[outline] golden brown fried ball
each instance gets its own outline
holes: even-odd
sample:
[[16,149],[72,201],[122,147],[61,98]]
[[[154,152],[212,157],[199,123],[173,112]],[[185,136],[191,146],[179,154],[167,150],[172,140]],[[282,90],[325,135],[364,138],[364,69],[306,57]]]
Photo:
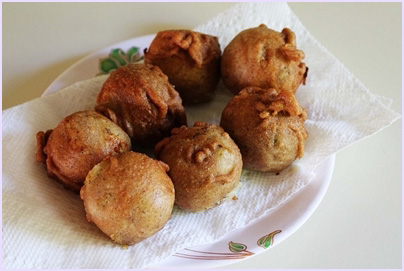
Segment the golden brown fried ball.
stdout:
[[131,152],[126,153],[106,159],[95,166],[88,174],[81,190],[80,195],[83,200],[88,221],[95,223],[101,231],[111,238],[114,242],[124,245],[133,245],[153,235],[165,226],[171,215],[174,203],[174,188],[171,180],[167,174],[168,166],[162,162],[153,159],[143,154]]
[[149,50],[145,50],[145,63],[159,66],[163,72],[167,75],[171,84],[173,84],[183,100],[184,104],[195,104],[210,101],[213,97],[214,91],[220,80],[220,63],[221,51],[217,37],[189,30],[168,30],[159,32],[151,43]]
[[304,142],[308,135],[303,123],[307,117],[305,110],[301,107],[293,94],[287,91],[278,92],[274,89],[263,89],[256,87],[248,87],[239,92],[227,105],[222,113],[221,121],[220,125],[227,131],[237,144],[241,151],[245,168],[263,172],[279,172],[287,167],[297,158],[301,158],[304,153]]
[[157,144],[155,148],[156,157],[169,165],[170,169],[169,174],[174,184],[175,190],[175,201],[177,205],[183,209],[196,212],[211,208],[219,204],[223,201],[234,197],[236,189],[239,187],[242,168],[242,158],[238,147],[226,132],[220,127],[213,124],[207,124],[203,122],[196,122],[193,128],[184,127],[173,129],[171,137],[164,139]]
[[103,114],[119,125],[131,137],[133,146],[142,145],[150,145],[155,143],[170,134],[170,129],[186,124],[186,117],[182,101],[178,93],[168,81],[167,76],[156,66],[141,64],[130,64],[119,68],[110,74],[97,97],[97,105],[94,109]]
[[298,87],[302,82],[304,85],[308,70],[305,63],[301,62],[304,57],[304,52],[296,49],[296,36],[290,29],[284,28],[281,33],[275,31],[270,29],[262,23],[260,26],[242,31],[230,42],[223,52],[221,66],[221,72],[222,80],[229,90],[236,94],[242,89],[246,87],[253,86],[264,88],[274,88],[280,91],[286,90],[295,93]]
[[127,134],[117,125],[102,115],[94,111],[88,110],[74,113],[64,118],[55,129],[37,133],[37,160],[47,166],[48,175],[61,181],[65,187],[77,192],[79,191],[83,183],[88,172],[98,163],[107,157],[131,150],[131,143]]

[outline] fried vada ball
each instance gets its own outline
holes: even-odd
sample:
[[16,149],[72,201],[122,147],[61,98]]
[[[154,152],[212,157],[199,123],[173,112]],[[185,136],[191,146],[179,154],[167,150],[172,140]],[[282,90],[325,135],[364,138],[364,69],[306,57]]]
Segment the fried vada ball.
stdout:
[[189,30],[165,30],[157,33],[148,50],[145,50],[145,63],[158,66],[168,76],[170,83],[174,85],[176,90],[179,92],[184,104],[196,104],[210,101],[213,97],[214,91],[218,84],[220,79],[220,65],[221,49],[217,37]]
[[304,52],[296,49],[296,36],[292,30],[285,28],[280,33],[268,28],[266,25],[262,24],[260,26],[242,31],[232,40],[224,50],[221,63],[221,73],[222,79],[227,88],[236,94],[242,89],[246,87],[252,86],[264,88],[274,88],[280,91],[286,90],[295,93],[298,87],[301,83],[305,84],[308,69],[302,61],[304,57]]
[[83,200],[87,219],[94,224],[115,242],[122,245],[133,245],[153,235],[164,227],[171,216],[174,203],[174,188],[171,180],[167,174],[168,166],[162,162],[153,159],[143,154],[132,152],[128,152],[108,158],[96,165],[88,174],[79,195]]
[[216,125],[203,122],[196,122],[193,128],[189,128],[185,126],[173,129],[172,136],[164,139],[157,144],[155,148],[155,154],[157,158],[169,165],[170,169],[169,174],[174,184],[175,190],[175,202],[181,208],[189,211],[196,212],[206,210],[234,197],[236,190],[240,185],[240,179],[242,168],[242,159],[239,148],[225,131],[220,127]]
[[305,110],[301,107],[293,94],[287,91],[283,91],[279,92],[274,89],[263,89],[256,87],[248,87],[239,92],[227,105],[222,113],[220,125],[230,134],[239,147],[243,158],[244,168],[262,172],[279,172],[286,168],[297,158],[303,157],[304,153],[304,142],[308,136],[304,123],[307,117]]
[[178,93],[168,81],[167,76],[156,66],[144,64],[130,64],[119,68],[110,74],[97,97],[97,105],[94,110],[103,114],[119,125],[131,138],[133,146],[141,145],[145,146],[155,144],[156,142],[169,135],[172,128],[181,126],[186,124],[186,116],[182,101]]
[[129,137],[120,127],[104,116],[92,110],[87,110],[74,113],[64,118],[55,129],[37,133],[37,153],[36,157],[38,161],[45,164],[47,169],[48,175],[62,182],[65,187],[74,191],[78,192],[83,184],[86,176],[92,167],[107,157],[131,150],[131,143]]

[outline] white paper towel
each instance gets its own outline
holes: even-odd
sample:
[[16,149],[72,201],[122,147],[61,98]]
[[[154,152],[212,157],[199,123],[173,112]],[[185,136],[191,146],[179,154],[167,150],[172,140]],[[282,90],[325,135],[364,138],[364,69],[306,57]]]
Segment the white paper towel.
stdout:
[[[3,111],[3,168],[2,179],[3,229],[3,248],[2,259],[4,268],[139,268],[154,264],[183,248],[212,241],[232,230],[244,226],[267,211],[277,206],[298,191],[313,178],[313,170],[324,158],[351,144],[384,128],[400,117],[390,109],[391,100],[374,95],[335,58],[312,37],[285,3],[242,3],[234,6],[195,30],[218,36],[222,50],[240,30],[264,24],[280,32],[285,26],[291,28],[297,36],[297,47],[305,52],[305,62],[310,69],[306,86],[301,86],[296,93],[301,104],[308,112],[307,128],[309,137],[306,143],[305,156],[278,176],[244,170],[242,176],[243,185],[237,194],[239,200],[227,202],[213,209],[195,214],[175,209],[171,218],[163,230],[143,242],[125,249],[113,243],[93,225],[87,222],[80,197],[66,190],[54,180],[48,178],[44,169],[35,159],[36,147],[35,132],[53,128],[66,116],[76,111],[93,108],[96,96],[107,76],[100,77],[77,83],[58,92]],[[221,112],[232,95],[220,84],[214,101],[207,105],[186,107],[189,125],[198,120],[219,124]]]

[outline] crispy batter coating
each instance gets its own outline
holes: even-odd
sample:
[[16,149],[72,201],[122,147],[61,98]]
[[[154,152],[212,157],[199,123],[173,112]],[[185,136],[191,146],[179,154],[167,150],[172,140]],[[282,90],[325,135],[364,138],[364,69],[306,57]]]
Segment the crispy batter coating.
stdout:
[[175,87],[185,104],[195,104],[210,101],[213,97],[214,91],[220,80],[220,65],[221,51],[217,37],[189,30],[167,30],[158,32],[151,44],[149,50],[145,50],[145,63],[159,66],[164,73],[168,76],[169,80]]
[[105,82],[100,92],[97,97],[97,105],[94,110],[103,114],[119,125],[131,137],[133,146],[140,145],[150,145],[155,143],[164,137],[169,135],[172,128],[186,124],[186,116],[182,101],[178,93],[168,81],[167,76],[156,66],[141,64],[129,64],[118,69],[112,73]]
[[221,121],[220,125],[227,131],[237,144],[241,151],[245,168],[263,172],[279,172],[287,167],[297,158],[303,157],[304,151],[304,142],[308,135],[303,123],[307,117],[306,112],[299,104],[292,92],[284,91],[279,92],[274,89],[263,89],[256,87],[248,87],[239,92],[227,105],[222,113]]
[[174,203],[174,187],[171,180],[167,174],[168,166],[162,162],[153,159],[143,154],[132,152],[128,152],[108,158],[96,165],[88,174],[79,195],[83,200],[88,221],[93,222],[103,232],[115,242],[122,245],[133,245],[153,235],[165,226],[171,215]]
[[296,49],[296,36],[290,29],[284,28],[281,33],[275,31],[270,29],[262,23],[260,26],[242,31],[230,42],[223,52],[221,66],[221,72],[222,80],[229,90],[236,94],[242,89],[246,87],[253,86],[264,88],[274,88],[280,91],[286,90],[295,93],[298,87],[301,83],[305,84],[308,70],[305,63],[301,62],[304,57],[304,52]]
[[87,110],[74,113],[64,118],[55,129],[37,133],[37,160],[46,165],[49,176],[59,180],[63,183],[65,187],[74,191],[78,192],[83,184],[86,176],[93,166],[109,156],[129,151],[131,147],[131,143],[128,135],[117,125],[102,115],[92,110]]
[[242,159],[239,148],[225,131],[220,127],[216,125],[203,122],[196,122],[193,128],[184,127],[173,129],[171,137],[164,139],[157,144],[155,148],[156,157],[169,165],[170,169],[169,174],[173,181],[176,193],[175,200],[176,204],[183,209],[195,212],[202,211],[213,207],[219,204],[224,200],[230,199],[235,195],[235,190],[239,187],[242,168]]

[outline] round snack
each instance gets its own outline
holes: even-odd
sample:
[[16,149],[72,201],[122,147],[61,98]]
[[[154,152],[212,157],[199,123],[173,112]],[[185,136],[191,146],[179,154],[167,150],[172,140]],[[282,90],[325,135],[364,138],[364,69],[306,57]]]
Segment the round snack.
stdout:
[[133,245],[153,235],[164,227],[171,215],[174,202],[174,188],[170,178],[167,174],[168,166],[162,162],[153,159],[143,154],[132,152],[128,152],[117,156],[111,157],[96,165],[88,174],[81,190],[80,195],[83,200],[88,221],[93,222],[103,232],[115,242],[122,245]]
[[242,154],[244,166],[248,169],[264,172],[279,172],[287,167],[297,158],[301,158],[304,153],[304,142],[308,135],[304,127],[304,122],[307,117],[305,110],[299,105],[297,100],[293,94],[287,91],[282,91],[279,93],[274,89],[263,89],[255,87],[249,87],[244,89],[229,102],[222,113],[221,121],[221,125],[230,135],[238,145]]
[[183,100],[184,104],[195,104],[210,101],[213,97],[214,91],[220,80],[220,63],[221,51],[217,37],[212,36],[189,30],[168,30],[159,32],[151,43],[149,50],[145,50],[145,63],[158,66],[168,77],[171,84],[173,84]]
[[304,57],[304,52],[296,49],[296,38],[294,32],[285,27],[280,33],[270,29],[262,23],[259,27],[247,29],[239,33],[228,45],[223,52],[221,66],[221,74],[224,84],[235,94],[245,87],[253,86],[264,88],[274,88],[280,91],[286,90],[295,93],[298,87],[301,83],[305,84],[305,80],[307,76],[308,69],[305,64],[301,62]]
[[78,192],[83,184],[86,176],[92,167],[107,157],[131,150],[131,143],[127,134],[117,125],[102,115],[94,111],[89,110],[87,111],[80,111],[65,117],[55,129],[37,133],[37,160],[46,165],[49,176],[60,180],[66,188]]
[[173,129],[171,137],[164,139],[157,144],[155,148],[156,157],[169,165],[170,169],[169,174],[174,184],[175,190],[175,201],[177,205],[183,209],[195,212],[202,211],[213,207],[225,200],[233,198],[236,190],[240,184],[240,179],[242,168],[242,160],[240,152],[237,146],[227,133],[220,127],[213,124],[207,124],[203,122],[196,122],[193,128],[184,127]]
[[133,146],[140,145],[148,145],[153,144],[170,134],[170,129],[186,124],[186,117],[181,98],[169,82],[166,75],[156,66],[141,64],[129,64],[118,69],[112,73],[105,82],[100,93],[97,95],[97,104],[95,110],[105,115],[119,125],[131,137]]

